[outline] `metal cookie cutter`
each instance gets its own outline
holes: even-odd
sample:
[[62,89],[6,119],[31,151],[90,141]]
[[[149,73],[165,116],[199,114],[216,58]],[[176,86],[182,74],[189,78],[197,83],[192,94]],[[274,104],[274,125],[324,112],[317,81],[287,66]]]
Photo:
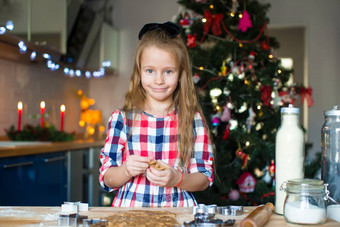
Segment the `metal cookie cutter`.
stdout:
[[83,220],[87,218],[87,216],[80,215],[77,213],[69,213],[67,214],[60,214],[58,218],[58,226],[76,226],[83,223]]
[[186,221],[183,223],[185,227],[199,227],[197,226],[203,227],[226,226],[230,226],[234,225],[235,221],[234,219],[225,221],[216,218],[215,215],[217,212],[217,205],[210,205],[200,204],[197,206],[193,207],[194,220],[192,221]]
[[83,226],[86,227],[96,226],[97,227],[104,227],[108,225],[108,220],[104,219],[84,219],[83,222]]
[[218,212],[220,214],[224,215],[228,215],[235,216],[242,215],[243,211],[243,207],[241,206],[221,206],[223,207],[219,207]]
[[200,213],[206,213],[215,215],[217,212],[217,205],[213,204],[211,205],[199,204],[198,206],[194,206],[193,209],[192,213],[195,215],[195,214]]

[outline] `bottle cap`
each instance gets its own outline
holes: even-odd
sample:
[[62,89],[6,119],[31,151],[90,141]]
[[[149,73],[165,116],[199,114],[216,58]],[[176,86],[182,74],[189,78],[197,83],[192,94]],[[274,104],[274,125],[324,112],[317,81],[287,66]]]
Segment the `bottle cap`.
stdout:
[[281,115],[282,113],[295,114],[299,114],[299,108],[294,108],[292,104],[288,104],[290,105],[287,107],[285,107],[281,108]]
[[326,110],[325,112],[325,116],[340,116],[340,106],[334,106],[333,109],[329,110]]

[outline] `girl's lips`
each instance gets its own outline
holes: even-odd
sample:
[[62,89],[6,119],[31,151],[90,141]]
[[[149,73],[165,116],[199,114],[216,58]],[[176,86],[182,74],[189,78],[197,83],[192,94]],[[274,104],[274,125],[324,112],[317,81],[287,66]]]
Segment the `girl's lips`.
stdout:
[[152,88],[153,91],[160,92],[166,91],[166,88]]

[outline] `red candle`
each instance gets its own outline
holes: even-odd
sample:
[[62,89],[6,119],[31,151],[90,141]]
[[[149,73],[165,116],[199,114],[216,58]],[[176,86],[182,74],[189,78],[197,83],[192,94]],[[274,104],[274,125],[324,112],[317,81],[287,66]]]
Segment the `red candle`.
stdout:
[[21,101],[19,101],[17,106],[18,110],[18,119],[17,130],[20,131],[21,131],[21,125],[22,111],[23,105]]
[[65,110],[65,108],[66,110],[65,105],[61,105],[60,108],[60,130],[63,131],[64,122],[64,118]]
[[41,128],[44,128],[44,120],[45,106],[45,102],[43,101],[41,101],[40,106],[40,124]]

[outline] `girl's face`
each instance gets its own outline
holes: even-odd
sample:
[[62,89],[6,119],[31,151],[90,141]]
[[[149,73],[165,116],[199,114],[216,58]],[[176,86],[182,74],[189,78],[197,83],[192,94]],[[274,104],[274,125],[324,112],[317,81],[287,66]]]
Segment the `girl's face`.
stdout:
[[159,48],[155,46],[149,46],[144,49],[141,56],[141,83],[146,92],[147,100],[145,101],[149,102],[163,104],[173,104],[172,95],[176,88],[178,84],[179,78],[179,67],[177,62],[173,54],[169,52]]

